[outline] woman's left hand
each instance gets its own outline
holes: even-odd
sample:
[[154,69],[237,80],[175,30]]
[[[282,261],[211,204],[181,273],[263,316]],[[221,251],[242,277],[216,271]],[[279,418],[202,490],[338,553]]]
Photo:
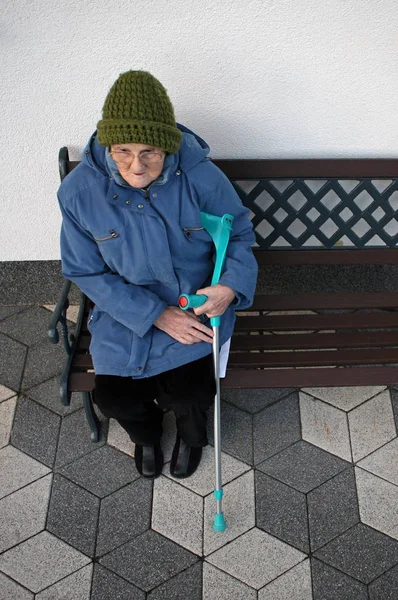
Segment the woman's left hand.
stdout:
[[233,289],[227,286],[220,284],[200,289],[196,291],[196,294],[207,295],[207,301],[199,307],[193,309],[196,315],[206,314],[209,317],[214,317],[222,315],[235,297],[235,293]]

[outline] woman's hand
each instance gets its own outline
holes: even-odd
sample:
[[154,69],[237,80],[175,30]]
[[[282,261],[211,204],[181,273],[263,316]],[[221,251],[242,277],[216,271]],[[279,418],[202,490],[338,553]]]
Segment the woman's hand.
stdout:
[[202,324],[197,316],[191,312],[184,311],[177,307],[167,307],[162,314],[158,317],[154,323],[155,326],[168,334],[176,340],[184,344],[193,344],[202,341],[212,343],[213,333],[210,328]]
[[209,317],[216,317],[222,315],[235,297],[235,293],[233,289],[227,286],[220,284],[215,285],[197,290],[196,294],[203,294],[208,297],[205,303],[199,307],[194,309],[196,315],[206,314]]

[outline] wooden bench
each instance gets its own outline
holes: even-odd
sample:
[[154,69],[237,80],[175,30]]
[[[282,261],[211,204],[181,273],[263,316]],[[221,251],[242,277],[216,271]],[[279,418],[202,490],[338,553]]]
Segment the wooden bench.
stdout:
[[[338,268],[349,274],[352,265],[379,265],[384,278],[388,276],[383,269],[398,264],[398,160],[373,159],[337,160],[214,160],[215,164],[230,178],[244,205],[250,208],[257,239],[254,250],[259,266],[259,282],[253,307],[238,314],[226,378],[222,381],[222,388],[309,387],[394,384],[398,382],[398,294],[392,281],[387,281],[387,289],[366,291],[366,272],[362,289],[356,292],[340,290],[336,294],[333,272],[326,292],[300,291],[299,284],[288,293],[267,293],[267,277],[270,269],[277,268],[282,282],[295,268],[304,274],[309,264],[321,273]],[[52,318],[49,334],[55,344],[58,340],[57,323],[61,323],[62,334],[68,357],[61,381],[61,396],[63,404],[68,405],[71,392],[82,391],[93,440],[98,438],[98,425],[91,403],[94,375],[89,349],[90,337],[87,327],[89,301],[82,293],[78,321],[73,338],[68,334],[66,326],[66,310],[70,285],[67,280]],[[59,156],[61,180],[79,163],[69,160],[67,148],[62,148]]]

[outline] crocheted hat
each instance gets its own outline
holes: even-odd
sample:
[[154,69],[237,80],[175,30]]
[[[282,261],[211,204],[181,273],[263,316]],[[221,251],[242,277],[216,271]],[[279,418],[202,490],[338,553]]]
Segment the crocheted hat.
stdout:
[[103,118],[97,123],[97,139],[101,145],[108,146],[112,144],[131,143],[140,143],[158,147],[171,154],[178,151],[182,135],[176,125],[173,107],[166,90],[160,82],[148,72],[142,71],[128,71],[120,75],[111,88],[106,98],[102,112]]

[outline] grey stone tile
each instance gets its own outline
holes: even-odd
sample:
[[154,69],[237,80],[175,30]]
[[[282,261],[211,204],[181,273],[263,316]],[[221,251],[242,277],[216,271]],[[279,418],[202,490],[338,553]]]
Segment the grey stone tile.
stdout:
[[145,593],[124,579],[100,565],[96,564],[94,568],[93,584],[92,587],[91,600],[108,600],[112,598],[119,600],[145,600]]
[[367,589],[366,585],[331,567],[313,558],[311,559],[312,567],[313,600],[368,600]]
[[395,423],[397,431],[398,431],[398,390],[394,388],[392,388],[390,394],[391,392],[392,405]]
[[100,438],[99,442],[93,443],[90,438],[90,430],[85,417],[85,411],[81,409],[63,418],[62,420],[56,459],[55,463],[56,467],[60,467],[85,455],[104,445],[106,441],[107,432],[103,416],[98,417],[102,420]]
[[304,388],[302,391],[322,400],[333,406],[345,411],[349,411],[376,395],[385,389],[385,386],[353,386],[351,387],[309,388]]
[[15,408],[17,400],[16,395],[7,400],[3,401],[0,405],[0,448],[2,448],[9,443],[10,435],[11,430],[14,417]]
[[148,594],[148,600],[202,600],[202,563],[199,562],[166,582]]
[[0,450],[0,498],[4,497],[9,494],[48,474],[51,471],[47,467],[33,459],[17,449],[9,445]]
[[54,479],[47,520],[47,529],[56,536],[82,552],[92,557],[94,553],[96,536],[96,532],[100,500],[94,496],[56,473]]
[[53,466],[55,459],[61,420],[59,416],[31,400],[24,397],[20,397],[17,403],[11,437],[11,443],[17,448],[50,467]]
[[31,308],[31,305],[18,305],[20,306],[14,305],[16,306],[0,306],[0,321],[12,316],[13,315],[28,309]]
[[0,553],[36,534],[43,530],[45,526],[48,505],[52,479],[52,475],[51,474],[40,479],[0,500]]
[[398,503],[398,487],[373,475],[357,467],[355,472],[358,494],[360,516],[362,522],[388,535],[393,538],[398,539],[397,505]]
[[[223,451],[228,453],[240,460],[249,464],[253,464],[253,449],[252,418],[249,414],[222,401],[221,406],[221,446]],[[209,411],[208,426],[208,438],[210,444],[214,445],[214,410]]]
[[294,391],[292,388],[275,388],[253,389],[223,389],[221,385],[221,396],[223,400],[245,411],[253,414],[273,404]]
[[0,384],[0,403],[6,400],[7,400],[15,395],[15,391]]
[[204,561],[203,568],[203,600],[257,600],[257,595],[255,590],[250,587]]
[[390,568],[398,563],[398,542],[377,531],[365,525],[360,523],[330,542],[325,546],[314,553],[315,557],[323,561],[366,584],[370,582]]
[[301,433],[298,394],[294,393],[283,399],[273,405],[254,415],[254,430],[253,434],[254,442],[254,464],[256,465],[272,455],[277,453],[301,439]]
[[32,591],[37,593],[89,563],[90,559],[44,530],[37,535],[0,555],[0,569],[19,583]]
[[398,438],[396,438],[370,455],[358,462],[358,466],[398,486]]
[[134,445],[131,440],[128,434],[119,424],[115,419],[109,419],[109,425],[107,439],[107,443],[121,451],[130,456],[134,456]]
[[207,561],[257,590],[261,588],[274,579],[304,560],[306,555],[258,529],[255,528],[208,556]]
[[47,338],[47,332],[51,316],[49,312],[42,308],[38,307],[32,307],[32,308],[16,314],[4,321],[0,321],[0,331],[22,343],[29,346]]
[[313,600],[312,594],[311,575],[310,561],[307,559],[263,588],[258,593],[258,600]]
[[[165,464],[171,460],[172,453],[175,443],[177,430],[175,416],[173,411],[169,411],[164,414],[163,421],[163,427],[162,446],[164,457]],[[164,469],[163,472],[166,473],[167,469]]]
[[31,592],[22,587],[11,579],[0,573],[0,588],[2,595],[2,600],[33,600],[34,596]]
[[398,580],[398,566],[395,566],[394,568],[388,571],[374,581],[369,585],[369,600],[397,600]]
[[304,493],[308,492],[326,481],[346,468],[350,464],[333,455],[303,441],[295,444],[289,448],[270,458],[258,465],[258,469],[287,484]]
[[0,333],[0,383],[15,391],[19,391],[27,353],[27,347],[12,339]]
[[358,502],[355,481],[354,470],[349,468],[334,477],[307,495],[311,549],[313,551],[325,544],[354,525],[359,522]]
[[135,537],[143,533],[150,528],[151,516],[153,482],[142,478],[140,478],[129,485],[102,500],[100,510],[100,516],[98,526],[98,531],[96,552],[97,556],[107,553]]
[[348,414],[353,457],[354,461],[360,460],[385,444],[397,436],[389,390],[387,390],[354,409]]
[[185,569],[197,562],[198,557],[153,531],[148,531],[138,537],[101,558],[99,562],[125,579],[147,592],[158,586]]
[[102,498],[133,481],[141,477],[135,466],[134,459],[106,445],[75,461],[61,468],[60,471],[63,475],[92,493]]
[[72,393],[70,405],[66,407],[62,405],[60,395],[60,380],[59,375],[38,385],[33,387],[26,392],[26,395],[47,408],[55,412],[61,416],[64,416],[73,412],[82,407],[83,403],[81,393],[78,392]]
[[254,482],[254,473],[251,471],[231,482],[224,487],[223,505],[222,506],[227,526],[226,530],[221,533],[214,532],[213,527],[214,516],[216,508],[216,501],[213,494],[208,495],[205,500],[204,523],[204,552],[206,556],[255,526],[255,505]]
[[68,599],[79,600],[90,600],[90,596],[92,576],[93,567],[92,563],[88,565],[65,578],[36,595],[36,600],[64,600]]
[[54,345],[47,338],[28,348],[27,358],[21,388],[24,391],[57,375],[60,373],[66,361],[66,354],[61,344]]
[[304,552],[309,552],[308,523],[306,500],[305,495],[280,482],[273,479],[262,473],[257,470],[255,479],[256,487],[256,521],[257,527],[293,546]]
[[198,555],[202,555],[203,537],[203,498],[194,493],[175,482],[162,476],[154,482],[154,487],[152,521],[152,529],[156,531],[194,553]]
[[300,409],[303,439],[345,460],[352,461],[350,440],[347,414],[343,411],[322,401],[300,392]]

